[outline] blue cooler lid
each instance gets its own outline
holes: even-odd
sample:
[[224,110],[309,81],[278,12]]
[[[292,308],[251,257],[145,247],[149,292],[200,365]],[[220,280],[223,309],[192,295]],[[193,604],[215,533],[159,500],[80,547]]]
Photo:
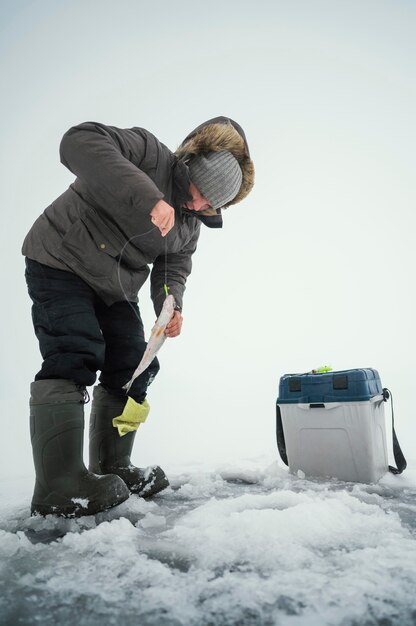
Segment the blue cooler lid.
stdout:
[[372,397],[383,394],[383,390],[378,372],[372,368],[364,368],[339,371],[333,371],[322,373],[286,374],[280,378],[277,404],[345,402],[358,401],[369,401]]

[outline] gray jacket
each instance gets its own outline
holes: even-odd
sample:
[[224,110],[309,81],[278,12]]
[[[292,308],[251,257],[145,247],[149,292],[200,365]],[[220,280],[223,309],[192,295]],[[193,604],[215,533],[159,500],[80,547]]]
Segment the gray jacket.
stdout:
[[[75,182],[46,209],[33,225],[24,241],[22,251],[25,256],[54,268],[71,271],[81,277],[109,305],[121,300],[137,301],[137,294],[149,275],[151,263],[151,294],[156,314],[160,312],[165,297],[164,288],[166,268],[168,285],[180,309],[186,282],[192,266],[191,258],[196,248],[202,221],[209,226],[217,227],[222,225],[221,212],[195,213],[180,208],[189,199],[189,176],[186,160],[187,154],[200,151],[195,146],[195,140],[213,132],[214,141],[212,149],[233,149],[215,141],[216,131],[229,130],[240,149],[244,186],[244,168],[253,169],[243,131],[237,124],[228,118],[220,117],[202,124],[188,136],[175,155],[153,135],[143,128],[120,129],[93,122],[87,122],[71,128],[63,137],[60,148],[61,162],[77,176]],[[175,225],[165,238],[150,221],[150,211],[161,198],[175,208]],[[202,144],[202,151],[211,149],[209,141]],[[235,201],[240,201],[241,190]]]

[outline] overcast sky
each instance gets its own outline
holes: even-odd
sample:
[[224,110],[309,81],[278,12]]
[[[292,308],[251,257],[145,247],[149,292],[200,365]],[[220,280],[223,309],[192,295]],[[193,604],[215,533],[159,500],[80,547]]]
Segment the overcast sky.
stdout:
[[[139,433],[133,459],[140,464],[252,457],[275,450],[274,417],[279,377],[288,372],[303,372],[327,363],[335,369],[375,367],[394,394],[398,434],[407,455],[416,459],[414,383],[415,361],[415,80],[416,4],[403,0],[192,1],[19,0],[0,3],[1,131],[2,280],[1,419],[4,426],[0,459],[3,472],[32,473],[28,418],[29,385],[41,363],[32,326],[20,247],[26,232],[44,208],[72,182],[74,176],[59,163],[58,148],[62,135],[70,126],[90,119],[121,127],[144,126],[173,150],[194,126],[218,114],[232,117],[245,128],[256,169],[256,187],[248,199],[226,212],[223,231],[203,229],[185,297],[183,336],[165,343],[161,356],[162,370],[149,392],[151,414]],[[148,331],[154,319],[147,284],[141,292],[141,304]]]

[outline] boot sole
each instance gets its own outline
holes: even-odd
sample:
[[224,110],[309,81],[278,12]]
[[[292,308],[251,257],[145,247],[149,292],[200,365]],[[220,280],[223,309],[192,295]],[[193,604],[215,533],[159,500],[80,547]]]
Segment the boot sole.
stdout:
[[138,495],[145,499],[149,498],[155,495],[168,487],[170,483],[166,477],[160,479],[153,484],[145,486],[142,490],[134,490],[134,488],[130,489],[131,493]]
[[106,511],[120,504],[128,499],[131,493],[124,494],[126,495],[119,496],[116,502],[106,503],[105,504],[101,503],[88,502],[88,506],[83,506],[82,501],[78,502],[67,504],[52,505],[50,504],[37,504],[32,502],[31,509],[31,515],[39,515],[43,516],[50,515],[55,515],[60,517],[73,518],[92,515]]
[[[143,475],[139,477],[132,476],[128,471],[130,467],[117,467],[111,466],[104,469],[93,466],[90,466],[89,471],[102,476],[112,474],[117,476],[122,479],[131,493],[144,498],[148,498],[153,496],[165,489],[170,485],[169,481],[164,472],[159,466],[154,466],[154,476],[150,480]],[[143,481],[145,484],[143,487]]]

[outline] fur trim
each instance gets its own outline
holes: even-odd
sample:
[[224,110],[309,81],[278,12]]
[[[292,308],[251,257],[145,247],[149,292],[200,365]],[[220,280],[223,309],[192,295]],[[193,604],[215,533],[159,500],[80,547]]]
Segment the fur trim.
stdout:
[[240,190],[233,200],[226,206],[230,206],[239,202],[246,197],[253,187],[254,183],[254,165],[248,153],[248,149],[243,138],[230,122],[225,123],[211,123],[203,127],[194,134],[188,136],[175,153],[178,158],[183,158],[204,153],[228,150],[235,156],[239,163],[243,174],[243,178]]

